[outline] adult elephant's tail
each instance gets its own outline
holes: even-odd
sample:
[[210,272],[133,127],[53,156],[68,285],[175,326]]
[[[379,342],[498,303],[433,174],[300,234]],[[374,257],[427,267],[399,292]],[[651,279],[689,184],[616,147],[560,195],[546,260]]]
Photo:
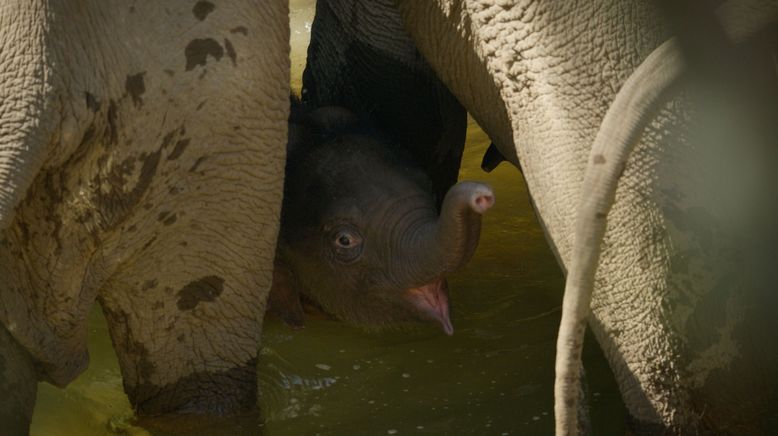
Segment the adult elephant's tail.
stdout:
[[[555,394],[556,435],[574,435],[579,433],[577,417],[582,346],[602,241],[605,234],[608,214],[614,202],[618,182],[631,152],[640,139],[645,128],[683,80],[688,69],[677,40],[673,38],[661,45],[638,67],[621,88],[604,118],[591,150],[581,190],[581,201],[574,229],[572,260],[568,272],[557,344]],[[717,12],[727,36],[734,42],[743,41],[778,18],[778,4],[764,0],[739,2],[731,0],[720,7]]]

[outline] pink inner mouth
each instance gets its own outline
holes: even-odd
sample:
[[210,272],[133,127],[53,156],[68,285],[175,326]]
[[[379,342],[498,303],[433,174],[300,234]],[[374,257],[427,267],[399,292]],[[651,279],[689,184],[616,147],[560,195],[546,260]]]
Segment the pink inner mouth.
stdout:
[[411,288],[406,291],[406,295],[409,301],[420,311],[428,317],[439,322],[447,335],[452,335],[454,330],[450,320],[447,283],[445,279],[441,279],[416,288]]

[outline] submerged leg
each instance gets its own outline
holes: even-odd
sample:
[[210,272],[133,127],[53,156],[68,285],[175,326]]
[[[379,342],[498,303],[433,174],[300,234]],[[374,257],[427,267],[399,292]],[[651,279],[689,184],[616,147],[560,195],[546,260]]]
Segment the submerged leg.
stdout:
[[28,433],[33,411],[37,390],[37,379],[33,364],[29,356],[11,336],[4,326],[0,324],[0,428],[4,434],[13,435],[23,435]]

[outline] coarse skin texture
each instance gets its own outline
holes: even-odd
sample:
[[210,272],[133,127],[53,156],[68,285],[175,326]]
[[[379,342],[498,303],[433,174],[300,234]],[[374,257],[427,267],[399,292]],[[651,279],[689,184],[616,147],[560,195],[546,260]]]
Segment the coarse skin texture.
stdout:
[[393,141],[404,148],[432,181],[436,204],[439,208],[447,191],[457,180],[466,132],[466,111],[435,75],[416,48],[407,32],[403,28],[399,13],[392,0],[372,0],[367,2],[358,0],[326,1],[317,1],[303,80],[302,99],[309,107],[340,106],[348,109],[372,122]]
[[[768,292],[773,275],[766,270],[764,251],[755,250],[757,239],[776,241],[768,221],[759,219],[767,202],[774,212],[774,171],[766,170],[758,151],[740,146],[736,120],[725,124],[731,113],[694,132],[689,123],[716,116],[694,108],[684,92],[661,108],[626,163],[609,216],[596,277],[590,324],[612,367],[637,433],[678,432],[755,433],[766,430],[765,420],[775,413],[776,340],[753,340],[776,327],[765,307],[775,307],[775,294]],[[401,13],[416,44],[436,73],[491,137],[505,158],[521,166],[536,210],[562,266],[570,264],[574,218],[582,195],[579,191],[593,140],[607,109],[626,78],[658,46],[669,37],[669,29],[651,2],[429,1],[398,0]],[[767,46],[775,50],[775,38]]]
[[[675,21],[676,36],[659,46],[636,68],[618,92],[602,122],[592,146],[581,190],[582,194],[575,224],[574,243],[569,266],[557,343],[555,394],[556,434],[578,434],[576,411],[578,400],[580,358],[602,240],[606,230],[608,213],[615,201],[616,190],[633,147],[639,143],[646,126],[653,120],[659,109],[686,83],[698,87],[695,97],[705,104],[694,119],[696,132],[692,138],[706,145],[706,153],[717,159],[721,146],[739,145],[736,153],[747,156],[745,162],[758,155],[764,162],[751,161],[749,167],[737,167],[744,162],[732,161],[733,170],[747,170],[738,174],[769,183],[775,179],[769,174],[776,165],[775,135],[776,131],[775,71],[753,63],[757,59],[739,52],[734,45],[753,37],[778,19],[778,5],[758,1],[731,1],[721,6],[716,15],[711,8],[692,2],[665,2],[666,16]],[[774,267],[764,257],[770,257],[770,251],[762,251],[760,244],[747,240],[756,236],[770,242],[772,225],[768,225],[767,232],[751,234],[736,230],[737,236],[729,242],[746,257],[731,263],[745,262],[752,277],[742,276],[733,289],[746,291],[739,299],[757,298],[751,301],[767,305],[773,300],[774,274],[763,274]],[[760,228],[765,218],[772,223],[776,211],[775,202],[769,198],[774,188],[765,189],[750,182],[735,181],[729,183],[738,194],[754,195],[760,200],[739,202],[741,209],[729,215],[741,218],[740,223]],[[702,166],[711,165],[710,156],[700,159]],[[721,139],[705,135],[711,132],[717,135],[728,129]],[[764,50],[761,57],[769,59],[770,50]],[[734,193],[722,189],[721,198]],[[757,321],[750,326],[761,326],[763,321]],[[722,115],[729,115],[733,120],[722,119]],[[760,358],[770,362],[774,357]],[[728,272],[730,279],[738,276]]]
[[[12,217],[14,208],[26,191],[45,158],[46,146],[49,140],[46,134],[54,129],[55,118],[43,116],[44,112],[55,110],[49,107],[57,103],[51,101],[53,96],[50,76],[44,74],[50,56],[43,49],[48,33],[46,18],[48,11],[47,2],[40,0],[28,2],[19,0],[4,2],[0,5],[0,76],[0,138],[0,191],[0,229],[6,228]],[[26,148],[17,145],[25,144]]]
[[288,114],[289,62],[288,5],[282,1],[152,1],[84,0],[57,2],[11,0],[0,5],[0,278],[0,321],[34,362],[38,378],[62,386],[74,379],[88,364],[85,316],[97,299],[104,309],[130,401],[141,415],[180,413],[230,414],[256,408],[256,360],[267,293],[270,287],[281,204]]
[[465,265],[474,254],[480,234],[481,217],[494,203],[494,194],[488,186],[474,182],[461,182],[448,189],[439,212],[436,207],[431,180],[402,145],[392,141],[371,123],[340,107],[322,107],[307,113],[294,107],[290,127],[285,192],[277,257],[277,279],[271,292],[271,308],[293,326],[303,324],[299,296],[304,295],[338,318],[370,328],[401,326],[410,322],[439,322],[448,335],[452,333],[445,277]]
[[578,434],[581,430],[576,416],[580,403],[580,381],[581,356],[602,240],[606,230],[608,213],[613,203],[618,183],[633,146],[639,141],[643,131],[658,109],[677,89],[677,82],[684,65],[676,44],[665,43],[652,53],[630,77],[616,96],[603,121],[591,150],[584,180],[581,187],[582,196],[576,219],[574,241],[568,267],[557,346],[554,388],[556,435]]

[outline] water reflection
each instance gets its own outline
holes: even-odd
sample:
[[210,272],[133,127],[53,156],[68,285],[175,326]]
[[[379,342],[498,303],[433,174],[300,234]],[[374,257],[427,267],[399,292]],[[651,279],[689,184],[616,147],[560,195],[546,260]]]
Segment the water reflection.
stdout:
[[[265,424],[262,433],[273,435],[328,434],[553,434],[553,370],[555,337],[564,280],[533,214],[520,173],[506,162],[488,175],[478,168],[489,141],[483,132],[471,122],[460,178],[485,181],[495,188],[497,203],[484,219],[481,243],[470,265],[450,279],[454,337],[446,337],[435,325],[404,332],[367,333],[332,320],[308,319],[306,330],[293,331],[272,317],[266,321],[258,373]],[[64,391],[41,383],[32,428],[32,435],[149,434],[132,424],[132,409],[123,393],[118,366],[101,313],[96,309],[89,317],[90,368]],[[623,410],[607,367],[589,337],[584,357],[593,397],[592,412],[595,426],[600,434],[622,434]],[[293,86],[298,87],[314,4],[312,0],[291,1]],[[194,427],[201,434],[258,434],[259,427],[236,420],[221,420]]]

